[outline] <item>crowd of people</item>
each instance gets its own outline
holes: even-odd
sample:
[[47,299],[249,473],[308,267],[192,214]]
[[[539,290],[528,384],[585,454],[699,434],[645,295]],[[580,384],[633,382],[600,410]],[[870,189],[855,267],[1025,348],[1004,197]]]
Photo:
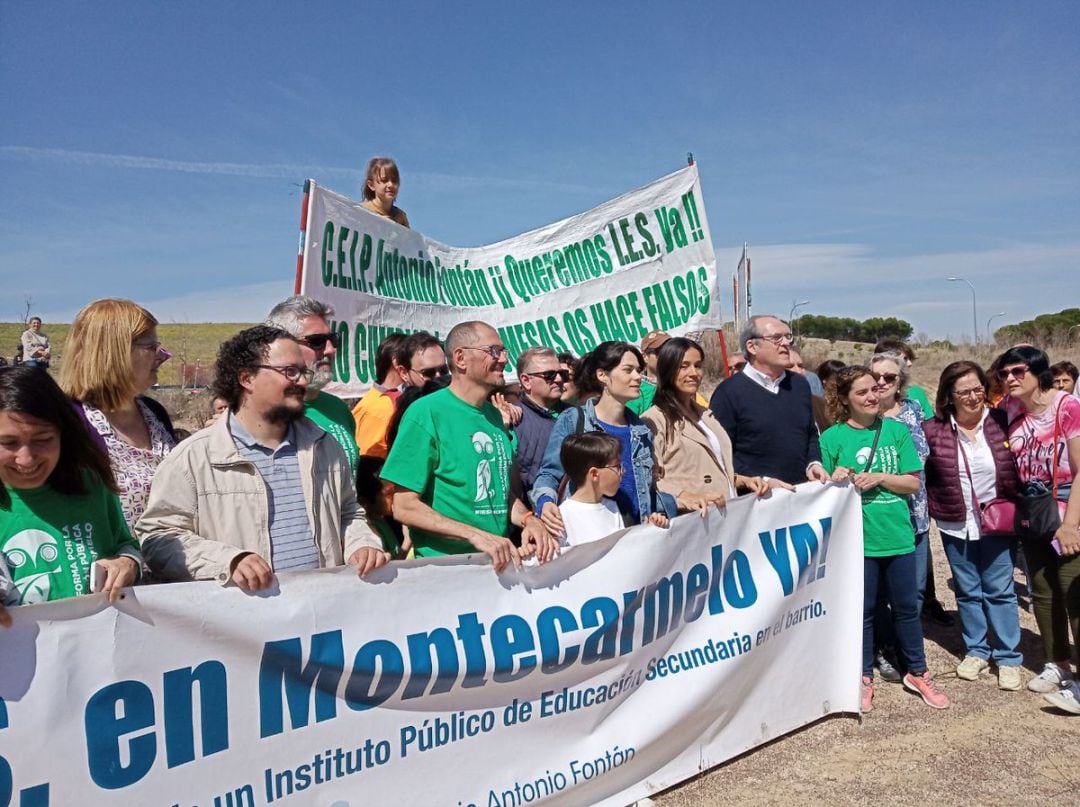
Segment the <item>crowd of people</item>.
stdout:
[[[327,391],[338,346],[330,305],[297,295],[273,307],[262,324],[241,331],[220,346],[214,370],[213,409],[203,428],[190,436],[175,428],[165,407],[147,395],[169,353],[161,344],[153,314],[130,300],[100,299],[80,310],[67,337],[58,382],[49,372],[52,348],[35,316],[22,338],[23,362],[0,371],[0,625],[11,625],[8,608],[102,591],[114,603],[129,584],[211,580],[252,592],[272,587],[279,573],[349,565],[362,577],[397,559],[482,552],[498,572],[643,523],[664,531],[679,514],[707,514],[741,493],[790,496],[798,483],[853,485],[862,504],[864,566],[862,712],[873,710],[876,674],[911,691],[936,710],[951,704],[927,666],[921,616],[936,606],[929,545],[931,519],[936,520],[952,575],[965,654],[955,669],[958,679],[975,680],[993,665],[1001,690],[1022,689],[1019,612],[1013,568],[1025,568],[1046,662],[1026,686],[1069,714],[1080,714],[1080,687],[1073,673],[1080,630],[1080,494],[1071,486],[1080,466],[1080,408],[1076,367],[1027,344],[1008,349],[987,370],[970,361],[955,361],[942,371],[935,402],[908,380],[914,353],[904,342],[884,340],[864,366],[831,359],[807,370],[787,324],[774,316],[751,317],[710,400],[703,398],[705,350],[693,339],[652,331],[638,345],[608,340],[581,358],[536,346],[518,356],[514,386],[507,385],[508,352],[494,326],[480,321],[460,322],[441,340],[429,333],[391,334],[376,348],[375,383],[353,408]],[[396,165],[375,158],[365,184],[365,208],[407,226],[408,218],[394,203],[399,182]]]
[[[23,365],[0,368],[0,597],[7,608],[101,591],[113,601],[131,584],[212,579],[253,592],[274,585],[275,574],[349,564],[364,576],[395,559],[475,552],[488,554],[496,572],[643,523],[662,530],[680,513],[706,513],[745,491],[761,497],[808,482],[854,485],[862,501],[864,570],[862,711],[873,710],[876,674],[916,692],[931,708],[948,708],[949,699],[927,667],[920,616],[928,599],[930,521],[936,520],[952,575],[965,654],[955,669],[958,679],[975,680],[993,665],[1002,690],[1022,689],[1019,613],[1013,568],[1024,567],[1046,656],[1042,670],[1026,684],[1068,713],[1080,713],[1080,690],[1073,673],[1080,616],[1080,497],[1071,486],[1080,463],[1080,408],[1073,368],[1026,344],[1003,352],[988,372],[972,361],[954,361],[941,374],[935,403],[909,381],[910,347],[884,341],[864,366],[825,361],[813,373],[802,366],[787,324],[774,316],[754,316],[739,338],[740,351],[708,401],[701,396],[705,351],[692,339],[653,332],[639,346],[610,340],[579,359],[543,346],[528,349],[517,359],[517,403],[505,395],[508,352],[491,324],[462,321],[441,341],[429,333],[392,334],[376,350],[376,383],[353,407],[325,391],[338,345],[329,305],[298,295],[272,308],[263,324],[243,330],[221,345],[215,366],[214,411],[203,429],[184,439],[161,404],[146,395],[167,358],[153,314],[130,300],[97,300],[80,311],[68,335],[58,382],[46,371],[49,352],[30,344]],[[651,405],[634,411],[646,388]]]

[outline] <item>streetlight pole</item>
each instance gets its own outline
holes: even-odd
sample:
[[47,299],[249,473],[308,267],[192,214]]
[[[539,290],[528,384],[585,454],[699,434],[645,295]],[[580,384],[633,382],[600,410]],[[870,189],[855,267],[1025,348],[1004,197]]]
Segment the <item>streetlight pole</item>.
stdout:
[[978,320],[977,313],[976,294],[975,289],[972,283],[966,279],[961,277],[948,277],[947,280],[951,282],[965,282],[969,287],[972,294],[973,316],[973,342],[976,346],[979,340],[977,324]]
[[798,301],[793,300],[792,306],[789,313],[788,322],[790,326],[794,318],[795,312],[800,308],[810,304],[810,300]]
[[991,345],[993,344],[993,339],[991,333],[991,324],[993,320],[999,317],[1005,316],[1005,312],[998,312],[990,317],[987,322],[987,343]]

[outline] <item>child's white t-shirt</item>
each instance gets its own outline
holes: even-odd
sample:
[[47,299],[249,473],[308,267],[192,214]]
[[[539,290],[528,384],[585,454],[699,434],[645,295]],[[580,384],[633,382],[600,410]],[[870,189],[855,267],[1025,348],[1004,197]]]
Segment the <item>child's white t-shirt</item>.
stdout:
[[565,542],[567,546],[574,546],[601,539],[624,528],[623,519],[613,498],[604,497],[599,503],[589,503],[568,499],[559,505],[566,533]]

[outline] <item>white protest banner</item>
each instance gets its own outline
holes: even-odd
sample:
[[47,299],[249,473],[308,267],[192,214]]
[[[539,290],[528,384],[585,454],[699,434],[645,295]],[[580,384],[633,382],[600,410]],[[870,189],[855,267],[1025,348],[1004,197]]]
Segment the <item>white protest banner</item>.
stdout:
[[12,609],[14,626],[0,635],[0,805],[360,805],[381,804],[507,807],[535,803],[625,805],[828,714],[858,711],[862,606],[861,511],[853,488],[811,484],[761,500],[735,499],[724,513],[682,516],[667,530],[645,526],[570,550],[550,564],[495,575],[482,555],[391,564],[362,581],[349,568],[281,576],[278,587],[257,597],[209,582],[138,587],[113,608],[100,595]]
[[540,344],[580,356],[612,338],[637,343],[650,331],[662,330],[676,336],[722,325],[716,266],[696,165],[688,167],[589,211],[496,244],[464,248],[444,245],[365,210],[360,204],[308,181],[306,232],[302,246],[301,292],[333,305],[338,319],[333,324],[342,341],[335,365],[335,382],[326,389],[340,395],[357,395],[373,383],[375,350],[388,333],[427,330],[443,338],[457,322],[480,319],[496,327],[509,351],[511,371],[521,351]]

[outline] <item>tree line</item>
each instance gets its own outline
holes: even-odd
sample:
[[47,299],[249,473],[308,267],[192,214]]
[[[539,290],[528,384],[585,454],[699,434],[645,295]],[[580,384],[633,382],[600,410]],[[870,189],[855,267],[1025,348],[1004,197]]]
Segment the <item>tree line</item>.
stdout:
[[854,318],[807,314],[797,318],[792,324],[801,337],[821,338],[836,341],[868,342],[873,343],[883,338],[895,338],[906,340],[910,338],[914,330],[913,326],[905,320],[893,317],[873,317],[861,321]]
[[[1054,313],[1040,315],[1031,320],[1003,326],[994,332],[995,341],[1011,344],[1022,342],[1029,342],[1037,345],[1069,341],[1070,331],[1075,326],[1080,326],[1080,308],[1073,307]],[[1080,327],[1072,333],[1072,339],[1080,339]]]

